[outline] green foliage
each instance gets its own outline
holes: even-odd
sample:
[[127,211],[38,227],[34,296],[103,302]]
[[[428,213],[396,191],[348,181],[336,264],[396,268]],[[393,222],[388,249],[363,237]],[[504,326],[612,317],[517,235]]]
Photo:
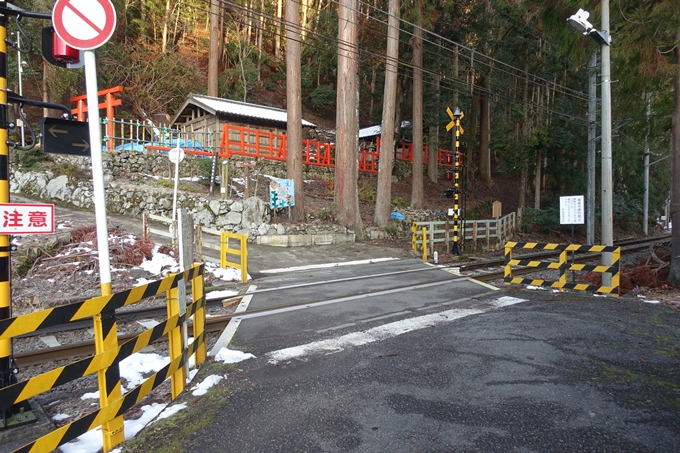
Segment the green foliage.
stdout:
[[157,182],[160,187],[167,188],[174,188],[174,183],[172,180],[168,179],[158,179]]
[[337,95],[335,90],[329,86],[322,85],[318,87],[309,94],[309,99],[312,104],[316,107],[323,106],[330,106],[336,104]]
[[302,66],[301,69],[301,87],[304,91],[310,89],[313,85],[315,75],[312,68],[308,66]]
[[525,208],[523,215],[521,228],[523,232],[531,232],[536,231],[544,234],[548,234],[559,227],[559,211],[555,209],[541,210],[530,208]]
[[319,212],[315,213],[310,213],[306,216],[311,220],[318,219],[330,221],[334,220],[334,216],[336,207],[335,203],[333,203],[330,208],[322,208]]
[[28,151],[17,151],[16,154],[17,162],[22,168],[27,169],[35,169],[40,167],[42,163],[45,159],[45,154],[36,148]]
[[69,179],[78,180],[87,180],[91,179],[92,175],[88,172],[84,170],[79,166],[72,163],[65,164],[61,164],[59,167],[59,174],[67,176]]
[[402,208],[406,208],[410,206],[410,204],[409,200],[405,197],[401,196],[396,196],[398,197],[393,198],[391,203],[393,207]]
[[358,191],[358,197],[360,202],[372,204],[375,203],[376,197],[376,189],[368,184],[364,183]]
[[278,70],[274,72],[273,72],[270,78],[271,82],[282,82],[286,80],[286,75],[285,71]]
[[614,193],[612,203],[613,201],[613,211],[617,226],[626,229],[635,229],[641,227],[642,205],[641,200],[630,199],[623,193]]
[[490,199],[475,206],[466,209],[465,216],[468,220],[472,220],[481,219],[491,214],[491,212],[493,201]]
[[224,71],[219,77],[219,87],[220,95],[227,98],[242,101],[247,97],[247,93],[254,87],[257,82],[258,76],[258,71],[256,66],[251,59],[246,58],[240,60],[236,67]]
[[[210,181],[211,175],[212,177],[213,159],[211,158],[197,158],[191,160],[190,163],[192,169],[196,175],[200,177],[205,181]],[[220,171],[221,166],[221,162],[219,159],[217,163],[216,171]]]
[[99,86],[105,87],[124,85],[123,103],[137,113],[143,108],[148,113],[171,113],[176,111],[190,92],[195,92],[197,86],[202,86],[200,66],[198,62],[186,56],[174,53],[160,54],[152,49],[137,45],[125,46],[107,44],[98,50],[97,57]]

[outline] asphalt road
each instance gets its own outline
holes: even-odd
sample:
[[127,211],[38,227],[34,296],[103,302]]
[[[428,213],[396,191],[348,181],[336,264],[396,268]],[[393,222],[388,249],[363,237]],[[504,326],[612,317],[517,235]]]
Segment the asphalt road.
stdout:
[[[469,281],[394,293],[377,305],[356,302],[351,311],[338,305],[324,309],[264,320],[265,324],[238,331],[231,346],[254,352],[257,357],[235,365],[210,363],[202,368],[194,383],[214,373],[228,376],[202,397],[185,392],[175,403],[187,402],[188,407],[168,419],[157,421],[123,446],[123,451],[336,452],[678,452],[680,446],[680,316],[671,309],[630,298],[604,298],[582,293],[503,290],[491,294],[485,289],[472,290]],[[353,243],[345,247],[290,249],[267,248],[250,255],[261,286],[329,278],[323,273],[370,273],[362,266],[269,275],[264,270],[291,266],[396,256],[408,253]],[[110,223],[132,233],[142,229],[138,219],[110,218]],[[315,295],[330,296],[338,288],[322,285]],[[255,299],[256,306],[275,302],[269,298]],[[59,208],[58,215],[77,215]],[[399,262],[390,265],[418,266]]]
[[319,332],[310,330],[290,337],[298,347],[253,339],[239,343],[240,348],[256,350],[257,357],[232,366],[216,363],[202,368],[195,383],[214,373],[228,376],[201,398],[185,394],[177,402],[188,402],[188,407],[169,419],[158,421],[123,446],[125,451],[343,452],[678,452],[680,441],[680,317],[670,309],[630,299],[594,297],[587,294],[562,294],[545,291],[502,291],[459,299],[452,295],[450,304],[436,304],[409,317]]

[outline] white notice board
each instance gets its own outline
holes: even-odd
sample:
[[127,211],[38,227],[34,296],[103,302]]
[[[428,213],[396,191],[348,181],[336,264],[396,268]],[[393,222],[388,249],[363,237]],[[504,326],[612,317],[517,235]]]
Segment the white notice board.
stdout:
[[578,196],[564,196],[560,197],[560,224],[584,224],[584,198],[583,194]]

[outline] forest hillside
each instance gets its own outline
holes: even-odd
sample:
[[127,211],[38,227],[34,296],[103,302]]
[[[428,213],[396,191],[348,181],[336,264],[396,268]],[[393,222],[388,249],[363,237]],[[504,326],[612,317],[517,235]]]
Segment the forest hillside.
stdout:
[[[599,152],[599,131],[588,128],[597,124],[603,105],[588,92],[589,79],[599,86],[598,44],[569,27],[566,20],[581,7],[591,12],[590,21],[599,26],[601,7],[600,1],[476,0],[298,0],[296,24],[287,19],[287,0],[168,0],[161,2],[142,0],[114,0],[118,23],[111,41],[96,50],[98,87],[124,86],[123,101],[116,114],[122,117],[142,119],[157,114],[174,114],[189,93],[215,93],[220,97],[286,109],[288,83],[299,83],[303,116],[326,130],[335,130],[340,56],[348,52],[356,68],[358,127],[384,122],[385,86],[390,74],[396,74],[395,124],[410,123],[411,127],[398,130],[396,139],[413,141],[414,149],[454,149],[455,142],[446,108],[464,111],[461,141],[470,199],[481,202],[502,197],[509,209],[537,210],[555,218],[560,196],[588,193],[589,153]],[[663,213],[669,198],[671,169],[671,120],[673,113],[673,80],[679,69],[675,52],[680,14],[671,0],[620,0],[611,11],[613,193],[615,223],[633,228],[641,225],[645,207],[651,223]],[[84,93],[83,69],[65,69],[45,62],[40,52],[40,35],[50,21],[26,17],[8,22],[8,38],[22,53],[9,51],[8,86],[26,97],[69,105],[69,98]],[[423,168],[427,182],[423,183],[420,171],[411,172],[411,204],[423,185],[437,192],[447,185],[440,169]],[[286,69],[290,35],[300,44],[299,80],[289,80]],[[52,0],[16,0],[13,4],[28,11],[51,12]],[[387,58],[391,19],[398,19],[398,55]],[[59,113],[25,106],[26,121],[33,124],[45,116],[55,116]],[[357,28],[356,43],[339,38],[344,29],[339,24]],[[588,119],[588,98],[595,99],[597,120]],[[600,181],[599,153],[590,167]],[[644,183],[645,161],[653,184]],[[599,181],[594,191],[596,211],[599,206]]]

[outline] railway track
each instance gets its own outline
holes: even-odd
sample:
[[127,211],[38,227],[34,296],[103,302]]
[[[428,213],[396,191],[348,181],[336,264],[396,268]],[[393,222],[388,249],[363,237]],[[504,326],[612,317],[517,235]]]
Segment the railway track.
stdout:
[[[375,274],[339,279],[260,289],[247,294],[258,294],[302,287],[327,285],[331,283],[349,283],[356,280],[374,279],[401,274],[405,276],[413,272],[428,272],[436,270],[447,269],[459,273],[464,278],[470,277],[483,282],[488,282],[503,279],[505,270],[479,270],[485,268],[504,266],[504,259],[500,258],[461,265],[450,265],[395,272],[387,274]],[[33,349],[15,354],[14,358],[20,368],[43,364],[60,360],[82,357],[94,354],[94,341],[85,341],[53,347]],[[165,305],[151,308],[124,311],[117,315],[117,323],[132,322],[142,319],[151,319],[155,317],[164,317],[166,313]],[[622,246],[622,255],[638,252],[655,244],[670,242],[670,235],[641,240],[620,242],[616,245]],[[248,311],[246,316],[257,315],[265,315],[271,312],[294,309],[302,309],[326,302],[329,300],[319,299],[319,300],[287,304],[265,309]],[[206,328],[208,333],[222,331],[233,317],[244,317],[244,313],[230,313],[207,317]],[[554,252],[541,252],[520,255],[524,259],[544,260],[559,254]],[[600,259],[600,253],[585,253],[574,256],[574,262],[596,261]],[[536,268],[515,268],[512,275],[520,275],[536,272]],[[119,334],[119,343],[123,343],[139,333]],[[209,307],[223,303],[223,298],[206,301]],[[451,279],[435,278],[428,284],[448,283]],[[85,322],[68,328],[79,329],[91,327],[91,323]],[[229,299],[230,304],[237,304],[244,295]],[[46,335],[47,331],[35,332],[35,335]],[[189,335],[192,335],[191,326],[189,326]],[[442,272],[436,274],[441,278]],[[392,290],[399,290],[398,286]]]
[[[657,244],[670,244],[670,235],[663,235],[648,238],[619,241],[613,245],[621,248],[622,254],[636,252]],[[484,260],[463,264],[459,268],[461,272],[487,267],[500,266],[504,265],[504,257],[494,259]],[[516,258],[539,260],[547,259],[559,255],[561,252],[550,251],[522,253],[522,248],[512,255]],[[599,259],[601,253],[582,253],[576,255],[575,262],[585,262]]]

